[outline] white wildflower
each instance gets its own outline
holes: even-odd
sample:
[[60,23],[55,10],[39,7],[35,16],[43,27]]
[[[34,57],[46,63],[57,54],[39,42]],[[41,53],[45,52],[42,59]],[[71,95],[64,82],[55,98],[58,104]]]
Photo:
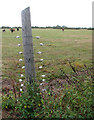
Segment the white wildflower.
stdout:
[[21,84],[21,88],[22,87],[25,85]]
[[22,91],[22,89],[19,90]]
[[43,52],[40,51],[36,53],[40,54]]
[[20,59],[19,59],[20,62],[24,60]]
[[42,75],[42,77],[45,77],[45,75]]
[[22,44],[18,44],[19,48],[21,45]]
[[23,73],[22,75],[21,73],[21,77],[24,77]]
[[43,43],[40,43],[40,46],[43,46]]
[[45,90],[47,89],[42,89],[43,92],[47,91]]
[[26,68],[24,67],[26,66],[22,66],[22,69]]
[[43,83],[40,83],[40,85],[43,85]]
[[45,80],[46,79],[42,79],[43,83]]
[[22,82],[22,79],[19,79],[19,82]]
[[24,52],[19,52],[19,54],[22,54]]
[[41,36],[36,36],[37,39],[41,38],[39,37]]
[[43,68],[41,67],[43,66],[39,66],[39,69]]
[[43,60],[44,59],[40,59],[41,63]]
[[21,36],[16,36],[16,38],[19,38]]

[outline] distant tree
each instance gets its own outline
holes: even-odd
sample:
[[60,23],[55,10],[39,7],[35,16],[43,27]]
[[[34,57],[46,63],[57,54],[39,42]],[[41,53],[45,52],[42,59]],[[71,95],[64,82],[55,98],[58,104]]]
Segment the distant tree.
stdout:
[[64,28],[64,29],[69,27],[66,26],[64,25],[61,27]]
[[0,28],[4,29],[8,29],[12,27],[7,26],[3,26]]
[[94,30],[94,28],[89,27],[89,28],[86,29],[88,30]]
[[46,26],[46,28],[53,28],[50,26]]
[[37,26],[32,26],[32,28],[40,28]]
[[56,27],[57,29],[61,29],[62,27],[58,25]]
[[53,29],[59,29],[63,28],[59,25],[55,26],[53,26]]

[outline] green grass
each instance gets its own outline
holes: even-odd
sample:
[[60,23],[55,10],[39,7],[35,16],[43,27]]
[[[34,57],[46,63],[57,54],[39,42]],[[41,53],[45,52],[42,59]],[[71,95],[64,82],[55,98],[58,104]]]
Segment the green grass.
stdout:
[[[53,74],[56,74],[58,77],[60,73],[60,69],[62,69],[67,73],[71,74],[72,70],[69,64],[70,61],[77,69],[83,69],[85,63],[88,67],[91,67],[92,65],[92,31],[90,30],[66,30],[63,32],[59,29],[33,29],[32,31],[33,39],[34,51],[35,63],[37,80],[39,81],[41,78],[41,74],[46,74],[48,80]],[[21,66],[24,65],[24,62],[20,63],[18,60],[21,58],[24,59],[24,56],[18,54],[19,51],[23,51],[23,47],[22,46],[20,47],[17,46],[18,43],[22,44],[22,34],[21,30],[18,32],[11,33],[8,29],[6,32],[2,34],[2,49],[3,47],[2,54],[3,68],[6,73],[9,68],[11,73],[12,69],[12,66],[14,66],[16,70],[17,73],[14,72],[16,71],[13,71],[15,75],[20,72],[25,74],[24,70],[18,69],[17,66]],[[43,65],[43,69],[41,70],[40,70],[37,68],[41,65]],[[42,63],[38,61],[42,58],[45,60]],[[42,51],[43,52],[41,55],[37,54],[38,51]],[[40,35],[40,39],[36,39],[35,37]],[[40,42],[44,44],[44,46],[40,46]],[[16,36],[20,36],[19,40],[18,38],[17,40]],[[17,78],[18,80],[18,77]]]
[[[34,45],[35,56],[35,60],[37,60],[42,57],[43,58],[44,58],[46,62],[50,64],[49,71],[50,72],[54,65],[57,69],[55,72],[56,72],[61,65],[63,66],[62,62],[66,61],[77,62],[80,64],[88,64],[86,65],[91,66],[92,64],[92,32],[87,30],[65,30],[63,33],[61,30],[49,29],[33,29],[33,36],[37,36],[38,35],[42,38],[38,39],[34,39],[33,41]],[[38,55],[35,53],[39,50],[43,52],[43,54],[42,55]],[[43,47],[39,46],[40,41],[41,42],[45,44]],[[36,63],[36,65],[38,64],[40,63]],[[69,67],[67,70],[68,71]]]
[[[34,48],[35,56],[35,60],[38,60],[39,56],[41,59],[41,57],[45,59],[45,60],[50,62],[50,64],[52,60],[53,62],[53,64],[56,65],[62,61],[68,60],[68,59],[81,62],[82,64],[86,63],[85,64],[91,65],[92,59],[92,32],[88,30],[65,30],[63,33],[61,30],[49,29],[33,29],[32,32],[33,37],[38,36],[40,36],[40,39],[33,39]],[[18,58],[18,51],[23,50],[23,48],[18,48],[17,44],[20,43],[22,43],[22,38],[18,39],[20,40],[16,39],[17,34],[18,35],[21,36],[21,31],[19,32],[10,33],[10,32],[8,29],[7,32],[3,33],[3,42],[2,40],[3,47],[2,45],[3,49],[2,55],[3,53],[3,58],[1,58],[5,61],[7,61],[7,59],[13,59],[17,60]],[[37,51],[39,51],[39,50],[43,52],[43,54],[41,55],[37,55]],[[40,46],[39,43],[42,43],[40,42],[44,43],[44,46]]]
[[[83,118],[92,117],[91,107],[92,103],[92,73],[90,68],[92,67],[92,31],[90,30],[66,30],[63,32],[59,29],[33,29],[32,32],[33,38],[35,65],[36,70],[37,82],[38,84],[41,83],[42,78],[41,77],[42,73],[46,75],[46,82],[50,84],[51,82],[54,87],[61,89],[60,93],[56,94],[52,91],[50,91],[50,88],[46,86],[48,90],[46,98],[47,98],[43,103],[43,98],[40,98],[38,94],[36,95],[36,99],[42,99],[40,100],[40,104],[44,104],[40,107],[43,107],[42,111],[36,111],[39,113],[35,113],[36,117],[53,117],[60,118],[58,117],[67,118]],[[8,30],[6,30],[6,32],[2,34],[2,49],[3,47],[2,55],[2,59],[3,67],[2,65],[3,76],[3,80],[6,80],[10,82],[8,83],[12,83],[12,88],[15,84],[15,88],[19,91],[20,88],[19,85],[18,79],[20,74],[25,74],[25,70],[18,68],[18,66],[20,67],[24,65],[24,62],[20,63],[19,60],[20,58],[24,59],[24,56],[18,54],[19,51],[23,51],[23,47],[18,47],[17,45],[18,43],[22,44],[22,35],[21,31],[12,33]],[[21,114],[26,115],[25,111],[29,112],[26,107],[28,103],[25,98],[23,99],[28,93],[24,94],[22,94],[21,99],[20,97],[21,102],[18,107],[20,110]],[[11,107],[15,107],[15,93],[14,91],[13,99],[14,101],[12,106],[10,103],[10,98],[6,96],[5,98],[3,107],[6,108],[6,105]],[[65,84],[62,88],[59,82],[61,81],[53,83],[53,82],[57,80],[68,80],[69,82],[69,86],[65,86]],[[41,55],[37,54],[38,51],[44,52]],[[41,64],[43,67],[40,71],[38,68]],[[39,61],[42,57],[44,60],[43,62],[39,62]],[[40,39],[36,39],[35,36],[40,36]],[[40,42],[41,43],[45,44],[42,46],[40,46]],[[20,38],[18,39],[16,38],[19,34]],[[25,103],[25,107],[26,108],[22,109],[24,106],[24,102]],[[7,92],[5,88],[4,90],[7,95]],[[32,101],[32,97],[28,96]],[[9,104],[8,104],[6,100],[9,100]],[[30,90],[29,88],[29,92],[31,93]],[[32,92],[34,92],[33,90],[32,88]],[[29,101],[29,105],[31,104]],[[34,106],[33,104],[32,102],[32,106]]]

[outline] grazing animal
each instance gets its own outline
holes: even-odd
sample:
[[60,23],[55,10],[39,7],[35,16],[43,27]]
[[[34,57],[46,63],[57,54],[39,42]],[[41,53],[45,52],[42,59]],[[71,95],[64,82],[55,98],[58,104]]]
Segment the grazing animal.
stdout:
[[5,32],[7,30],[3,29],[2,31]]
[[62,31],[64,31],[64,28],[62,28]]
[[13,30],[14,31],[15,31],[14,27]]
[[13,28],[10,29],[11,33],[12,33],[16,30]]
[[19,28],[17,28],[17,31],[19,31]]
[[13,29],[11,27],[11,33],[13,33]]

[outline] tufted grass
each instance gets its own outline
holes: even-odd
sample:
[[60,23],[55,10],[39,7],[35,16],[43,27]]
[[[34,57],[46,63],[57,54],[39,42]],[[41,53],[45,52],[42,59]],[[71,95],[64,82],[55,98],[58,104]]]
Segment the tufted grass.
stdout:
[[[36,74],[38,82],[40,84],[42,79],[41,76],[43,74],[47,75],[46,76],[47,85],[49,82],[53,87],[57,87],[62,91],[58,94],[52,94],[56,91],[50,91],[49,93],[49,89],[48,87],[47,99],[45,102],[45,106],[43,103],[44,109],[43,107],[42,115],[40,112],[35,114],[39,117],[44,117],[42,116],[57,118],[61,117],[64,118],[84,118],[91,117],[92,115],[92,107],[91,109],[92,103],[92,77],[91,70],[87,69],[92,67],[92,31],[90,30],[66,30],[63,32],[59,29],[33,29],[32,32],[33,37],[34,53],[35,62]],[[10,31],[6,29],[6,33],[2,33],[2,61],[3,65],[2,67],[3,77],[3,81],[7,79],[7,83],[3,83],[3,87],[8,85],[12,80],[14,83],[18,82],[18,81],[20,74],[25,74],[25,70],[22,70],[20,67],[24,65],[24,62],[19,63],[21,62],[17,61],[21,58],[24,59],[24,56],[18,54],[19,51],[23,51],[23,47],[18,47],[17,44],[22,44],[22,37],[21,29],[19,32],[15,31],[14,33],[10,33]],[[62,79],[64,82],[64,78],[66,80],[70,80],[72,86],[66,86],[63,90],[61,86]],[[36,53],[39,51],[43,52],[40,56]],[[42,65],[44,67],[40,70],[38,67]],[[38,61],[42,58],[45,60],[42,62]],[[5,101],[4,106],[5,104],[4,108],[6,108],[7,101]],[[40,36],[40,39],[36,39],[35,36]],[[45,44],[42,46],[40,46],[40,42],[41,43]],[[18,39],[16,38],[19,34],[20,38]],[[15,84],[17,88],[18,89],[19,85]],[[74,73],[75,69],[77,71]],[[24,102],[28,103],[29,102],[25,101]],[[22,114],[24,110],[22,109]],[[82,71],[80,70],[84,70],[84,72]],[[13,87],[12,85],[11,88]],[[20,110],[20,105],[19,108]]]

